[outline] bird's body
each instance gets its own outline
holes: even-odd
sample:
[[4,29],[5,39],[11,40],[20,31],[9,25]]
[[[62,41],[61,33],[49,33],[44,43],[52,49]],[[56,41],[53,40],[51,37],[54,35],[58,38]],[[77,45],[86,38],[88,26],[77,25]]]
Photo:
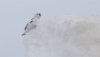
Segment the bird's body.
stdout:
[[24,30],[26,31],[21,35],[23,36],[24,35],[31,30],[31,29],[36,28],[36,24],[38,20],[39,18],[40,20],[41,14],[42,13],[39,13],[35,14],[35,17],[31,19],[32,20],[28,23],[27,24]]
[[30,21],[26,26],[24,30],[26,31],[26,30],[30,29],[35,28],[35,23],[32,21]]

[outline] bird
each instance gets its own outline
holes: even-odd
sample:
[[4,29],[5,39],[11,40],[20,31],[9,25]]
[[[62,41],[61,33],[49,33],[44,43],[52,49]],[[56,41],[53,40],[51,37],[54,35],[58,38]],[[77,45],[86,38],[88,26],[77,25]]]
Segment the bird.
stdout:
[[24,30],[26,31],[21,35],[23,36],[27,34],[25,33],[27,33],[34,28],[36,28],[36,24],[39,19],[40,19],[41,15],[41,13],[36,13],[33,18],[32,18],[30,22],[27,23]]

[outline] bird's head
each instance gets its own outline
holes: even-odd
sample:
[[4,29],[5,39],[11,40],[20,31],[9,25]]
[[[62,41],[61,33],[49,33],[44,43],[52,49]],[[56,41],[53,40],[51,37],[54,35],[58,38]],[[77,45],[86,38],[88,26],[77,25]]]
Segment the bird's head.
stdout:
[[40,18],[41,17],[41,13],[36,13],[35,16],[36,18]]

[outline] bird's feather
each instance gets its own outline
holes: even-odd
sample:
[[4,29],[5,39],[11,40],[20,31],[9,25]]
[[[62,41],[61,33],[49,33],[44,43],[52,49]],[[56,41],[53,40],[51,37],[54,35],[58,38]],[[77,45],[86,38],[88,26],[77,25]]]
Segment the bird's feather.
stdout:
[[29,24],[26,25],[24,30],[26,30],[28,25]]

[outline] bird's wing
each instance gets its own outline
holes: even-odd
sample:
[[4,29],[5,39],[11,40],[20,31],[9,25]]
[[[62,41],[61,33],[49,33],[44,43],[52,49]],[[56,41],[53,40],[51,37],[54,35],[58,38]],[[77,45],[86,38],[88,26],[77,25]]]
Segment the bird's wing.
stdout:
[[24,30],[26,30],[28,25],[29,24],[26,25]]
[[36,17],[34,17],[30,20],[32,20]]

